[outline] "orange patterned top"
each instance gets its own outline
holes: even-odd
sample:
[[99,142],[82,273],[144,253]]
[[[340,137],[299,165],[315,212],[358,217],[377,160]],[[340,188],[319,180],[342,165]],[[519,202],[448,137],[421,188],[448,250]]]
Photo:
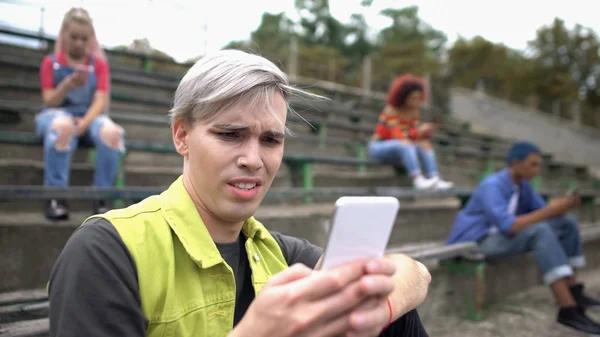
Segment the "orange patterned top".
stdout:
[[399,115],[386,113],[385,111],[380,114],[379,121],[374,132],[383,140],[396,139],[409,139],[416,140],[418,137],[418,127],[420,121],[418,117],[408,118]]

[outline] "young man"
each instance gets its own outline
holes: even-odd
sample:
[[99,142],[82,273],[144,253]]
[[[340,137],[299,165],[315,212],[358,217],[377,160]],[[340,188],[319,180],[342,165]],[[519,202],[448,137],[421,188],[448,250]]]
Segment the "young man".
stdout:
[[271,62],[259,56],[230,50],[203,57],[188,71],[177,89],[171,114],[173,141],[177,151],[184,158],[183,173],[166,191],[125,209],[116,210],[88,219],[70,238],[53,268],[49,284],[51,336],[174,336],[178,337],[193,336],[378,336],[427,336],[415,309],[425,298],[431,277],[424,266],[401,254],[368,261],[356,261],[329,271],[313,271],[322,253],[321,249],[303,240],[269,231],[253,217],[282,163],[289,97],[293,94],[308,94],[290,86],[286,75]]
[[529,181],[539,174],[542,158],[538,147],[528,142],[516,142],[507,154],[509,167],[488,177],[479,185],[464,208],[458,215],[447,242],[449,244],[468,241],[478,241],[481,251],[492,261],[508,256],[533,251],[545,284],[549,285],[560,308],[556,321],[566,326],[589,333],[600,334],[600,326],[586,315],[584,309],[600,309],[600,302],[583,294],[583,285],[577,282],[572,269],[584,267],[585,263],[576,219],[564,214],[579,204],[579,197],[570,195],[554,199],[547,204],[539,194],[534,190]]

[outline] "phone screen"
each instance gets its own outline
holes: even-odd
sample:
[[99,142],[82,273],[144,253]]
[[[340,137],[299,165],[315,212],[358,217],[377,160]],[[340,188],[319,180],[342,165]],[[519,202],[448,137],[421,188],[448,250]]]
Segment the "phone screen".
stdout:
[[336,209],[332,225],[330,230],[322,262],[322,270],[330,269],[356,259],[382,257],[385,252],[397,215],[400,205],[398,199],[391,197],[341,197],[336,203]]
[[578,189],[575,185],[575,187],[572,187],[567,190],[566,195],[576,195],[578,191]]

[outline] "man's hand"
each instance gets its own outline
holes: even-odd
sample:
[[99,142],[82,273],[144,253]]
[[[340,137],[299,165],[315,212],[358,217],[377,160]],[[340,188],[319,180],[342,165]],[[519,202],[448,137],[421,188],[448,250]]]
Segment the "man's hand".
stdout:
[[[366,330],[377,325],[380,331],[387,322],[387,318],[381,319],[385,314],[376,315],[371,312],[365,313],[365,306],[370,305],[369,300],[376,299],[384,299],[394,290],[394,283],[390,276],[395,271],[394,267],[386,263],[368,266],[368,261],[359,260],[327,271],[315,271],[298,264],[272,277],[250,306],[244,317],[231,333],[229,337],[258,336],[274,336],[289,337],[314,336],[321,337],[342,335],[351,332]],[[367,273],[374,270],[378,273]],[[377,316],[374,320],[371,316]]]
[[580,198],[576,196],[565,196],[559,197],[553,199],[549,202],[547,206],[550,210],[553,216],[559,216],[564,214],[571,209],[579,205],[580,201]]
[[[390,322],[390,310],[387,303],[387,296],[373,296],[364,301],[359,307],[354,310],[350,317],[351,329],[346,335],[348,337],[371,337],[378,336],[381,332]],[[392,277],[396,272],[396,264],[391,260],[386,258],[372,260],[366,263],[365,273],[369,275],[376,275]]]

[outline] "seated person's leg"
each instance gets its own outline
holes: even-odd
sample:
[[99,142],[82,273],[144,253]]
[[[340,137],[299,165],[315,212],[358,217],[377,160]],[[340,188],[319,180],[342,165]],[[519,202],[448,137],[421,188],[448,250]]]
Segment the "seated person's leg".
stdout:
[[[44,146],[44,185],[52,187],[67,187],[69,184],[69,175],[72,153],[76,149],[78,140],[75,136],[75,125],[71,115],[59,109],[46,109],[37,116],[35,121],[36,127],[36,133],[43,138]],[[53,199],[46,202],[45,216],[53,220],[68,219],[68,209],[66,201]]]
[[[549,219],[548,222],[554,231],[560,242],[567,256],[569,263],[572,268],[583,268],[586,263],[581,242],[578,223],[574,217],[570,216],[561,216]],[[578,282],[574,275],[567,279],[570,291],[578,305],[590,309],[600,309],[600,301],[584,294],[584,285]]]
[[[124,149],[123,129],[106,116],[102,115],[95,119],[91,124],[89,130],[89,135],[96,148],[96,165],[94,179],[94,186],[101,187],[113,187],[118,171],[120,156]],[[94,203],[94,213],[102,213],[108,211],[107,201],[98,201]]]
[[439,189],[448,189],[453,187],[453,183],[442,180],[439,176],[439,174],[435,152],[430,141],[428,140],[421,140],[417,142],[417,149],[418,153],[421,158],[423,165],[425,176],[432,178],[437,180],[435,187]]
[[571,216],[562,216],[558,217],[554,217],[546,220],[554,231],[560,242],[569,260],[569,264],[574,268],[580,268],[584,267],[586,262],[583,252],[577,220]]
[[44,157],[45,165],[44,186],[67,187],[69,183],[69,172],[71,156],[77,145],[77,139],[75,136],[75,125],[71,116],[59,109],[47,109],[40,114],[36,119],[36,133],[44,139]]
[[558,323],[583,331],[599,331],[600,327],[581,311],[569,289],[567,279],[573,276],[573,271],[557,237],[549,223],[542,222],[523,229],[512,237],[501,234],[493,234],[484,239],[480,246],[481,252],[494,259],[529,251],[533,251],[537,265],[543,276],[544,283],[549,285],[560,308],[557,318]]
[[420,167],[416,148],[414,144],[407,140],[401,140],[395,139],[393,140],[374,141],[369,144],[368,152],[370,157],[384,162],[396,165],[403,165],[407,172],[412,177],[415,188],[420,189],[432,188],[436,181],[427,179],[423,176]]
[[537,265],[543,275],[544,280],[547,285],[558,279],[568,277],[572,275],[572,268],[568,265],[568,260],[556,236],[548,223],[542,222],[523,229],[511,237],[503,234],[491,234],[481,242],[480,251],[486,255],[491,261],[514,255],[521,254],[530,251],[534,253]]

